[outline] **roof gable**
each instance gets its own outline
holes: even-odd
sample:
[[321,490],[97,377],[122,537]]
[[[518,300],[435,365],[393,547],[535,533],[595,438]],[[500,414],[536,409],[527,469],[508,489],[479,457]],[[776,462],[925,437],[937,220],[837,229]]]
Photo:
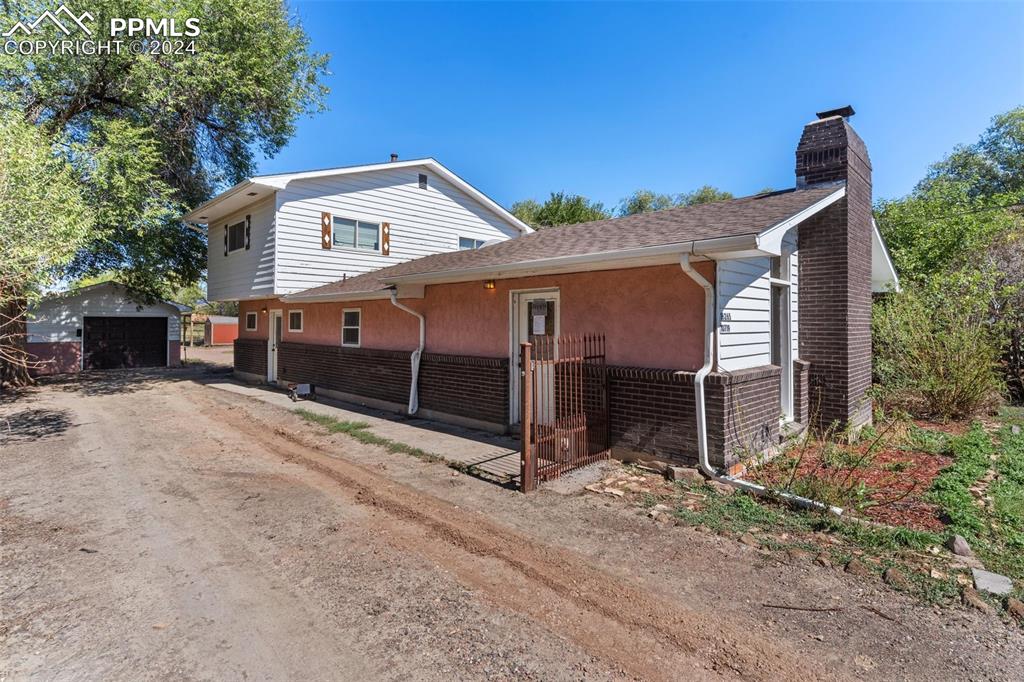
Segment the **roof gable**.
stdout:
[[499,204],[433,158],[358,165],[307,171],[256,176],[236,185],[184,215],[182,219],[187,222],[205,224],[222,216],[239,210],[266,197],[267,192],[274,192],[286,188],[292,181],[314,179],[413,167],[421,167],[439,176],[507,222],[522,234],[533,233],[532,228],[520,220]]

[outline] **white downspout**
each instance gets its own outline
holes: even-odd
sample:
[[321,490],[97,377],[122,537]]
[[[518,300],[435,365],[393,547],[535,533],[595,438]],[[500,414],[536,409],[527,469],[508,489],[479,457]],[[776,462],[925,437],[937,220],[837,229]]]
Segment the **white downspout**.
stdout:
[[843,513],[843,509],[786,492],[772,490],[751,482],[721,474],[710,465],[708,449],[704,381],[714,365],[714,336],[716,311],[714,286],[693,267],[690,261],[690,253],[683,253],[680,258],[680,266],[686,274],[705,290],[705,303],[704,363],[694,376],[695,407],[697,422],[698,454],[699,468],[709,478],[758,495],[781,498],[797,506],[831,512],[837,516]]
[[420,313],[398,302],[397,297],[397,292],[391,289],[390,296],[391,303],[396,307],[408,313],[417,317],[419,321],[419,343],[418,348],[411,354],[411,379],[409,400],[408,407],[408,414],[413,415],[418,411],[418,377],[420,361],[425,345],[425,317]]

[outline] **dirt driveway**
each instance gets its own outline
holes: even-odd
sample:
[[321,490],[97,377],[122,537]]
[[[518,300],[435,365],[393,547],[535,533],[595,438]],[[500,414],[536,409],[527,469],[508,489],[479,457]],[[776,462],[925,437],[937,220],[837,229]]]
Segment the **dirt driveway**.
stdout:
[[[805,563],[787,564],[749,547],[684,528],[664,528],[612,501],[589,495],[564,496],[544,491],[528,497],[418,460],[326,435],[284,410],[195,383],[201,375],[169,371],[87,377],[41,387],[0,405],[0,528],[3,534],[0,561],[0,679],[304,679],[308,680],[593,679],[1024,679],[1024,637],[1019,630],[985,614],[920,605],[878,584]],[[820,613],[765,609],[764,602],[834,608]]]

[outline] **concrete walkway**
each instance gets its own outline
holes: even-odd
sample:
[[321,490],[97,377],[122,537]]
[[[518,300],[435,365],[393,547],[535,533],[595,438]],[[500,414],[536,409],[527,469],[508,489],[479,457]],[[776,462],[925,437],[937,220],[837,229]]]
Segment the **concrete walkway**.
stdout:
[[368,431],[378,436],[419,448],[450,462],[464,465],[470,472],[505,484],[518,479],[520,472],[519,440],[428,420],[410,417],[320,397],[316,401],[302,400],[293,403],[287,392],[267,386],[248,385],[229,378],[202,382],[207,386],[249,397],[290,410],[302,409],[318,414],[330,416],[340,421],[363,422],[369,424]]

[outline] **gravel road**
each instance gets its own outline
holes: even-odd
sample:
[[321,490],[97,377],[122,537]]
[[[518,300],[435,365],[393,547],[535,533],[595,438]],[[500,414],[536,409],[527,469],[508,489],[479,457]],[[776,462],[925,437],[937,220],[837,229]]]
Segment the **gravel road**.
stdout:
[[[52,383],[0,401],[0,531],[0,679],[269,679],[338,680],[565,679],[1021,679],[1024,675],[1024,637],[1019,629],[984,614],[919,605],[879,585],[808,564],[791,565],[725,539],[680,528],[662,528],[621,505],[591,495],[519,494],[432,464],[322,433],[289,412],[202,385],[201,376],[182,371],[99,374]],[[762,608],[763,601],[835,607],[831,612],[779,612]]]

